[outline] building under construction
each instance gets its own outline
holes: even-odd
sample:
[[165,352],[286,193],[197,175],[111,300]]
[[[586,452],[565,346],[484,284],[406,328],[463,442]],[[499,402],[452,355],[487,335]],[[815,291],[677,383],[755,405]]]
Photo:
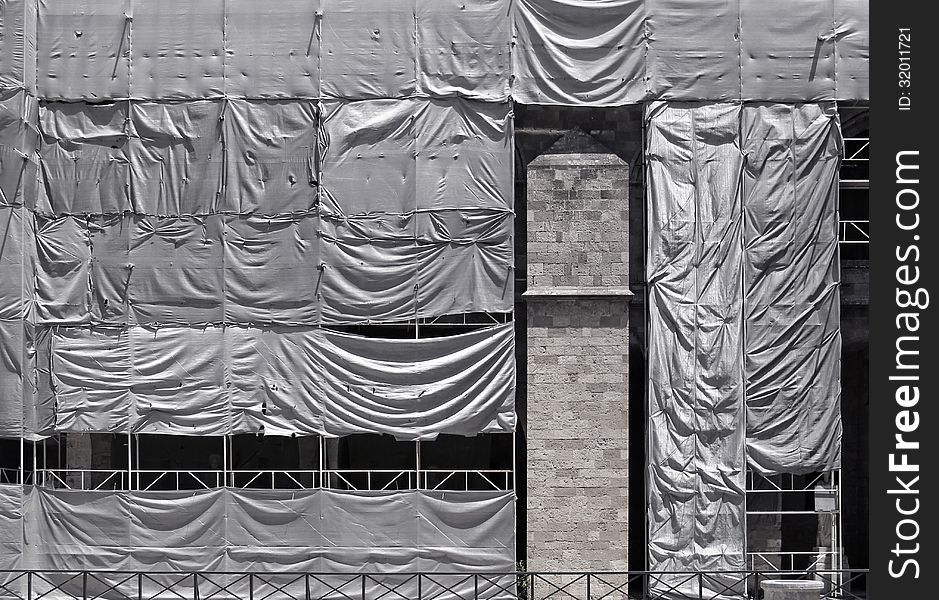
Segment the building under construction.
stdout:
[[[460,598],[464,600],[562,595],[589,600],[643,592],[661,597],[756,598],[754,574],[813,573],[831,598],[861,593],[867,558],[867,296],[868,6],[864,0],[276,0],[0,0],[0,598]],[[592,573],[531,577],[519,571]]]

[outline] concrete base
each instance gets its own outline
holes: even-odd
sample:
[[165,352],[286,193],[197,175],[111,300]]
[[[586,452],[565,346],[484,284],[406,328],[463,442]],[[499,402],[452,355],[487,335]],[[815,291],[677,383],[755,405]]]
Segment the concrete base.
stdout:
[[819,600],[824,587],[824,582],[808,580],[765,580],[761,582],[761,587],[764,592],[764,600]]

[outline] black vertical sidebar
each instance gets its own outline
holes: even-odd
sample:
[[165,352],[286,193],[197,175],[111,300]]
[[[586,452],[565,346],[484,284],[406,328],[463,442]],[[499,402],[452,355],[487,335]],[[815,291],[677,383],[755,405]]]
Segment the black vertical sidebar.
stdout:
[[871,599],[936,597],[939,559],[937,528],[939,477],[939,351],[939,318],[930,303],[939,303],[939,215],[936,210],[935,181],[939,176],[935,150],[935,118],[932,95],[936,39],[935,22],[927,13],[928,3],[908,1],[871,3],[871,77],[870,316],[870,424],[870,570],[867,595]]

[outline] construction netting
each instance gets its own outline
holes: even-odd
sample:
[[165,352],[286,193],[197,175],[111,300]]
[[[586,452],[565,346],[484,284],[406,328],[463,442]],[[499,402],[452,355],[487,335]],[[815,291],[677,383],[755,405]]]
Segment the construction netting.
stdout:
[[719,104],[662,102],[647,107],[649,206],[648,280],[650,285],[649,495],[650,555],[653,567],[665,571],[706,570],[740,570],[745,568],[745,480],[747,467],[766,474],[822,472],[840,467],[840,359],[838,233],[838,172],[843,148],[835,104]]

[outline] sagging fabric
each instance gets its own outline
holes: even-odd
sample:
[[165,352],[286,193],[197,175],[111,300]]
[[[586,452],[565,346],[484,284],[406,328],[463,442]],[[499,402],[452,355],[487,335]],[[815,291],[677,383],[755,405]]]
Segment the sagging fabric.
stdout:
[[747,466],[765,474],[824,471],[840,467],[840,358],[837,189],[842,146],[835,105],[655,103],[647,111],[650,233],[646,272],[650,283],[649,530],[652,566],[659,571],[744,569],[744,491]]
[[50,379],[39,403],[41,412],[54,414],[54,432],[121,432],[202,435],[249,433],[341,436],[358,433],[385,433],[405,440],[432,439],[441,433],[464,435],[515,431],[515,361],[512,323],[459,335],[419,339],[385,339],[357,336],[310,327],[269,327],[56,328],[48,338]]
[[869,99],[869,37],[868,6],[857,0],[801,0],[795,3],[769,3],[756,0],[709,0],[691,3],[678,0],[518,0],[512,4],[517,45],[513,47],[513,98],[521,103],[579,106],[613,106],[652,100],[719,101],[735,100],[792,102]]
[[[149,574],[142,583],[149,596],[159,597],[160,587],[175,580],[167,571],[192,572],[231,571],[273,575],[279,572],[358,573],[367,565],[367,571],[379,577],[368,584],[380,589],[383,575],[404,571],[481,572],[512,572],[515,559],[515,492],[437,492],[431,491],[347,492],[323,490],[275,490],[219,489],[171,492],[89,492],[0,486],[0,531],[23,532],[8,539],[12,545],[22,541],[22,554],[0,554],[12,558],[12,569],[49,570],[107,570],[90,579],[93,590],[109,584],[136,593],[139,578],[120,574],[122,570]],[[232,589],[221,591],[221,597],[235,597],[247,589],[248,581],[232,577]],[[82,581],[69,582],[63,576],[61,592],[81,589]],[[473,589],[473,579],[449,581]],[[399,590],[416,592],[414,580]],[[302,578],[291,583],[303,592],[305,583]],[[312,580],[315,590],[325,591],[322,581]]]

